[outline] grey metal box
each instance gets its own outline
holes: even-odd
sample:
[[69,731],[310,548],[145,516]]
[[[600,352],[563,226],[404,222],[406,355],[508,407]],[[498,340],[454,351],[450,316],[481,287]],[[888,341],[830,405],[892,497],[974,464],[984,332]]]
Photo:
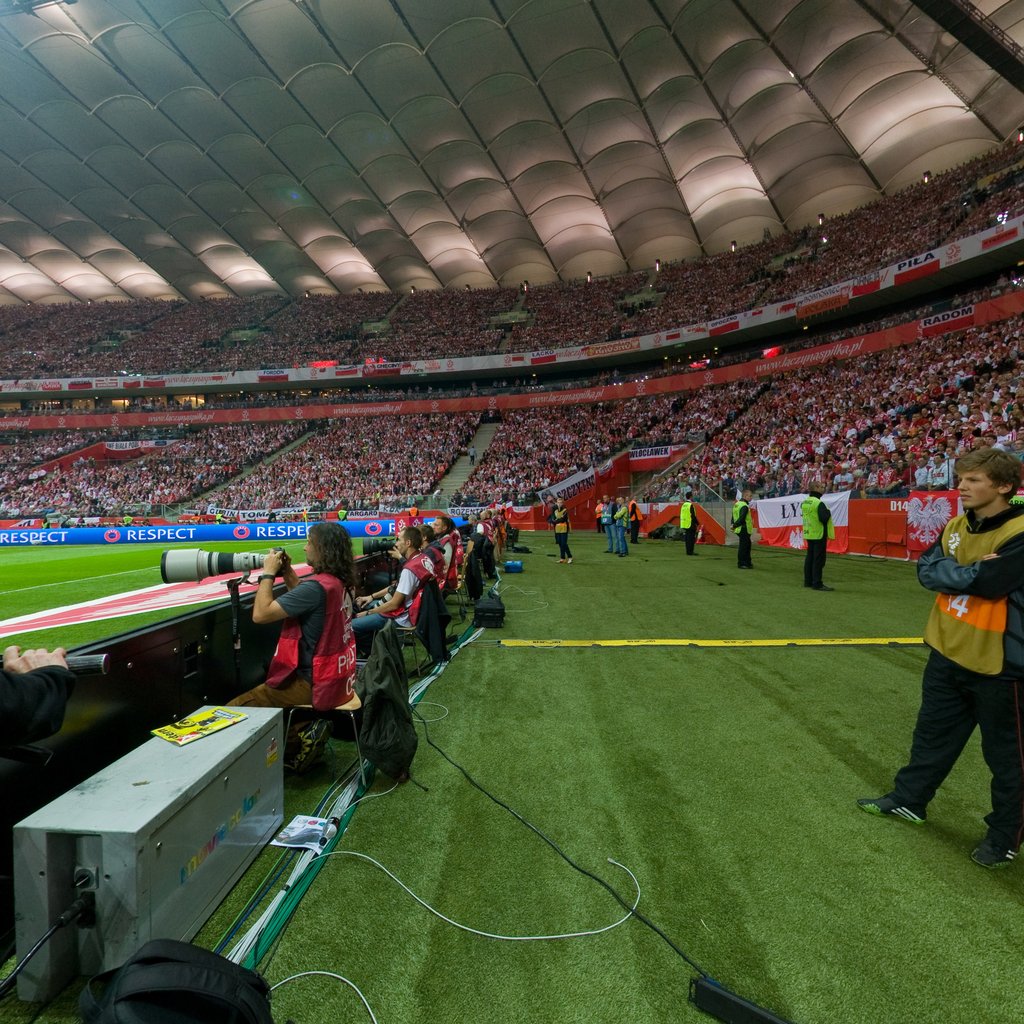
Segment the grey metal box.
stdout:
[[78,974],[91,974],[118,966],[151,938],[191,939],[283,822],[283,714],[277,709],[245,708],[246,720],[181,747],[155,737],[17,824],[14,829],[15,915],[18,957],[22,957],[84,889],[95,890],[95,926],[60,928],[18,978],[18,996],[24,1000],[47,1001]]

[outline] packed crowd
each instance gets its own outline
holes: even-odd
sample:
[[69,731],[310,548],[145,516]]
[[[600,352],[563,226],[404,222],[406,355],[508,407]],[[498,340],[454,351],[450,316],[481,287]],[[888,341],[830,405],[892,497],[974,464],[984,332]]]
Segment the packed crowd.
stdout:
[[[1016,165],[1020,148],[1005,145],[978,159],[841,216],[728,252],[683,263],[662,265],[658,274],[632,272],[614,278],[531,286],[521,296],[512,288],[428,291],[402,297],[386,292],[289,300],[283,296],[208,301],[191,304],[154,301],[0,308],[0,379],[240,370],[307,365],[312,362],[362,363],[368,360],[439,359],[478,354],[551,349],[701,323],[739,310],[792,297],[872,271],[995,224],[1024,210],[1024,175]],[[491,322],[494,315],[522,310],[532,317],[528,325],[499,327]],[[622,302],[652,284],[652,300],[635,310]],[[365,324],[386,319],[389,328],[380,336],[364,330]]]
[[703,440],[705,432],[721,428],[740,411],[758,386],[753,382],[739,382],[725,390],[633,398],[625,401],[505,412],[501,426],[460,493],[452,500],[456,503],[477,504],[498,498],[518,504],[533,502],[538,491],[586,469],[597,467],[611,456],[627,448],[657,445],[689,445]]
[[345,508],[372,509],[405,505],[415,496],[430,495],[455,460],[467,450],[480,419],[474,413],[451,416],[434,415],[371,419],[329,423],[315,430],[307,440],[283,456],[264,465],[242,480],[233,482],[208,497],[209,505],[232,509],[308,508],[318,510]]
[[122,461],[98,461],[84,457],[61,469],[9,486],[0,486],[0,515],[14,517],[53,511],[70,516],[101,516],[119,514],[130,508],[177,504],[207,491],[300,437],[306,425],[299,422],[268,425],[247,425],[207,428],[187,435],[159,453]]
[[540,351],[620,337],[625,314],[617,305],[620,298],[639,292],[647,280],[647,273],[639,273],[586,282],[570,281],[528,288],[522,308],[533,317],[532,322],[525,326],[512,328],[503,351]]
[[732,495],[738,485],[747,484],[767,496],[807,491],[812,483],[869,496],[905,496],[911,489],[944,489],[952,480],[951,465],[957,456],[979,444],[998,445],[1013,451],[1024,450],[1024,318],[915,342],[868,357],[797,370],[771,379],[763,395],[709,442],[702,456],[701,474],[719,493]]
[[39,479],[46,474],[45,463],[108,438],[106,434],[68,430],[15,434],[9,437],[0,437],[0,494],[25,481]]
[[[638,397],[621,402],[555,406],[508,413],[460,494],[443,496],[454,504],[479,504],[498,499],[528,504],[540,490],[633,446],[706,444],[680,475],[659,482],[647,497],[671,497],[702,484],[727,499],[745,484],[765,495],[805,492],[813,484],[870,496],[904,496],[912,489],[941,489],[950,485],[952,460],[975,445],[986,444],[1024,451],[1024,316],[1007,321],[917,341],[873,355],[795,370],[760,380],[744,379],[683,394]],[[309,423],[210,428],[190,434],[166,452],[129,462],[96,464],[82,458],[66,470],[39,474],[39,463],[100,438],[71,432],[18,436],[5,447],[7,469],[0,481],[0,509],[13,516],[54,508],[67,515],[110,515],[136,503],[179,503],[227,482],[205,500],[224,508],[371,508],[403,506],[416,497],[437,496],[437,484],[472,441],[479,420],[475,413],[334,421],[312,428],[311,437],[282,457],[264,463],[265,456],[298,437]],[[234,480],[246,465],[256,465],[251,475]]]
[[398,306],[390,320],[393,335],[378,341],[378,355],[389,355],[393,360],[453,358],[497,351],[503,335],[502,327],[492,325],[491,318],[512,310],[517,300],[517,290],[508,288],[470,290],[451,289],[438,292],[420,292],[407,298]]

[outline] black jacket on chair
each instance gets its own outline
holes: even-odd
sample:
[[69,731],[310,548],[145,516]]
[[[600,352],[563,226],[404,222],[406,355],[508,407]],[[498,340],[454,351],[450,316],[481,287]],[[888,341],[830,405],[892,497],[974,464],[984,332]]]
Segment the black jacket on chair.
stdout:
[[418,741],[408,700],[408,682],[400,639],[393,621],[388,623],[374,635],[370,657],[359,673],[355,688],[363,704],[359,732],[360,749],[365,757],[378,769],[393,778],[400,779],[406,777],[418,745]]

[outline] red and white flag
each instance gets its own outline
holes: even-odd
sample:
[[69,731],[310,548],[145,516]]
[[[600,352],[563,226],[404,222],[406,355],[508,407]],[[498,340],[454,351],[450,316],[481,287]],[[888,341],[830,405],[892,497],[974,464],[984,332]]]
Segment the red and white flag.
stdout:
[[[805,549],[801,505],[807,494],[801,493],[782,497],[758,499],[753,505],[762,544],[797,549]],[[849,545],[849,510],[850,490],[838,493],[823,495],[822,500],[830,510],[836,537],[828,541],[827,550],[839,553],[847,552]]]

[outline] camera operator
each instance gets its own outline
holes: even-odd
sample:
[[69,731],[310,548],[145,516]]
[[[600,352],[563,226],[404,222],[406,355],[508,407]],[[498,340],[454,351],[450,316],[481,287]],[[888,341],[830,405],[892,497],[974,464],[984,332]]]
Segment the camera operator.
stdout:
[[75,677],[67,667],[65,649],[58,648],[51,652],[41,649],[21,651],[18,646],[9,646],[3,652],[3,670],[0,674],[0,747],[8,747],[33,742],[53,734],[61,728],[68,698],[73,690]]
[[[306,557],[315,574],[300,581],[286,552],[273,550],[266,556],[253,607],[253,621],[258,624],[283,622],[279,640],[268,670],[266,682],[231,700],[230,705],[288,708],[311,704],[317,711],[357,709],[361,704],[354,690],[357,667],[355,645],[351,624],[352,595],[356,586],[356,569],[348,532],[336,523],[321,522],[309,528],[305,547]],[[299,774],[312,766],[322,753],[330,733],[330,724],[324,719],[293,711],[285,751],[285,765]],[[279,573],[288,591],[275,599],[272,586]]]

